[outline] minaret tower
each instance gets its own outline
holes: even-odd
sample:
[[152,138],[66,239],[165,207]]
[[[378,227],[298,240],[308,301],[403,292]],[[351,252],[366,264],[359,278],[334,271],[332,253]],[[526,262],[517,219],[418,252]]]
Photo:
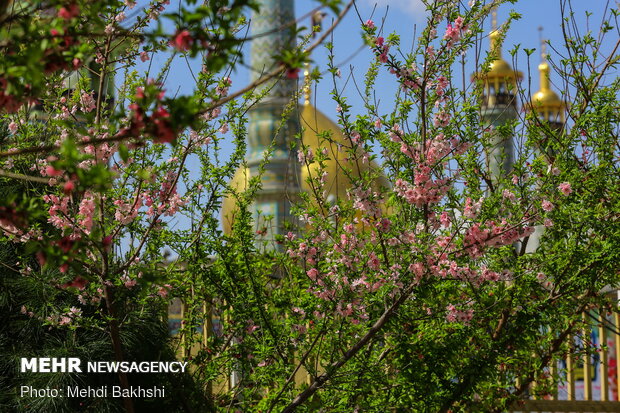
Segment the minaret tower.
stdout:
[[[565,115],[566,105],[550,87],[550,67],[547,61],[546,44],[541,35],[541,62],[538,67],[540,75],[540,89],[534,94],[530,103],[527,109],[535,114],[539,120],[548,124],[551,134],[555,133],[559,133],[565,124]],[[530,237],[526,248],[526,252],[531,253],[535,252],[540,244],[540,239],[544,232],[544,226],[537,225],[534,232]],[[543,154],[548,162],[551,163],[554,156],[552,147],[549,146],[549,136],[539,136],[540,142],[537,146],[537,151]],[[542,32],[542,27],[538,29]]]
[[[479,73],[476,77],[481,78],[484,83],[483,101],[481,107],[481,112],[483,123],[495,128],[517,119],[517,100],[515,95],[517,82],[522,79],[522,73],[513,69],[502,57],[500,34],[497,27],[497,11],[493,8],[492,15],[492,29],[489,35],[491,53],[497,57],[490,63],[490,70],[486,73]],[[487,167],[493,181],[497,181],[501,175],[505,175],[509,172],[514,162],[514,148],[511,136],[502,136],[495,130],[492,134],[491,146],[486,153]]]
[[[308,78],[304,89],[305,101],[297,105],[297,80],[283,77],[264,86],[267,95],[249,111],[249,124],[247,166],[238,169],[230,184],[233,189],[243,191],[251,177],[257,176],[266,149],[274,142],[274,150],[262,176],[262,189],[251,207],[254,215],[254,221],[258,231],[266,230],[264,237],[259,237],[259,241],[264,239],[271,240],[275,234],[283,234],[286,222],[295,223],[290,210],[300,191],[313,192],[313,187],[308,181],[324,175],[328,201],[344,197],[352,186],[351,179],[344,174],[344,170],[352,171],[354,175],[379,168],[374,161],[361,165],[339,152],[338,147],[349,143],[349,138],[344,136],[338,125],[310,104],[310,84]],[[253,81],[279,64],[273,56],[286,48],[295,47],[294,27],[290,25],[294,18],[293,0],[260,0],[260,12],[252,17],[252,37],[251,60]],[[331,155],[319,172],[318,164],[301,167],[297,159],[297,152],[291,153],[291,145],[302,127],[301,143],[315,154],[326,149]],[[234,198],[230,196],[223,199],[222,212],[222,225],[225,232],[230,234],[238,209]],[[288,114],[286,123],[276,135],[283,112],[291,103],[294,98],[293,113]],[[383,187],[389,187],[387,180],[382,175],[374,180],[373,189],[378,191]],[[330,139],[323,139],[324,132],[330,132]],[[272,221],[264,220],[265,214],[274,217]]]
[[[286,122],[280,127],[283,114],[295,94],[297,84],[296,80],[282,77],[269,82],[260,89],[267,94],[249,111],[248,140],[249,147],[246,159],[248,167],[249,177],[257,176],[266,151],[273,145],[273,151],[262,175],[262,188],[251,208],[257,231],[264,234],[265,240],[273,240],[274,235],[283,233],[286,221],[291,221],[291,206],[300,191],[300,168],[295,156],[291,153],[291,144],[300,130],[295,101],[292,113],[286,115]],[[260,0],[260,12],[253,12],[251,24],[253,38],[251,48],[251,77],[253,81],[276,68],[279,63],[273,56],[296,46],[294,21],[295,17],[293,0]]]
[[[565,119],[566,105],[555,92],[551,89],[550,82],[550,66],[547,60],[546,43],[542,38],[542,27],[538,29],[541,31],[541,62],[538,67],[540,75],[540,89],[533,95],[528,109],[534,113],[542,122],[546,122],[552,132],[558,132],[565,126]],[[541,137],[541,141],[537,149],[545,155],[548,159],[552,159],[553,155],[553,151],[549,144],[548,137]]]

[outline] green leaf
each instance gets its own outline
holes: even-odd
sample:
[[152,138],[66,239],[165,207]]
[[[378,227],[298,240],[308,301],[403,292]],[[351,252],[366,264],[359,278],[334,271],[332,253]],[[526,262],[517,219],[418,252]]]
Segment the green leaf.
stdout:
[[129,152],[127,146],[123,144],[120,144],[119,147],[119,154],[123,162],[127,162],[127,161],[129,158]]

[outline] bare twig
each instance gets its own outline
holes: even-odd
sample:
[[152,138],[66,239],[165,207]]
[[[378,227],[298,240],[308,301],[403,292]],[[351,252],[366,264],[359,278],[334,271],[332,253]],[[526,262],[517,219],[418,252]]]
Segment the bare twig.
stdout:
[[22,174],[9,172],[2,169],[0,169],[0,176],[3,177],[22,180],[27,181],[48,184],[49,180],[45,178]]

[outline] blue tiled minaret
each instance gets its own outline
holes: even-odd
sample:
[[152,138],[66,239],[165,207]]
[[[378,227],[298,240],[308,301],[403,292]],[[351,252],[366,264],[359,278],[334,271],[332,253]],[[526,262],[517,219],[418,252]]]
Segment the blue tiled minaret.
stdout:
[[[499,41],[499,33],[497,29],[497,16],[495,8],[493,11],[492,30],[489,36],[490,40],[491,51],[498,57],[491,63],[489,72],[480,74],[484,81],[484,93],[481,114],[484,123],[495,128],[517,119],[516,83],[522,78],[522,73],[513,69],[502,57],[501,48]],[[487,167],[492,180],[496,182],[500,177],[505,176],[510,172],[514,163],[514,149],[512,136],[503,136],[493,131],[490,146],[486,154]]]
[[[294,97],[298,81],[281,76],[259,87],[267,94],[249,111],[248,152],[246,159],[250,176],[257,176],[266,151],[273,143],[273,151],[261,177],[262,187],[252,207],[255,222],[258,231],[265,232],[264,240],[272,240],[274,235],[285,233],[285,222],[291,222],[291,206],[300,191],[300,167],[295,156],[291,150],[291,144],[300,130],[297,114],[297,102]],[[280,54],[283,50],[295,47],[295,27],[290,25],[295,19],[293,0],[260,0],[260,12],[253,12],[251,23],[252,36],[251,55],[251,80],[253,81],[276,68],[279,63],[274,56]],[[286,122],[282,124],[283,112],[294,98],[293,112],[286,116]]]

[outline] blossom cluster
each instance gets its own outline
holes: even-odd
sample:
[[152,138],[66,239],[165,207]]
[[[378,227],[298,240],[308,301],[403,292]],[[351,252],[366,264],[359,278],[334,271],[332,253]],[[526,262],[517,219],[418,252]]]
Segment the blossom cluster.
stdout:
[[[130,137],[151,136],[155,143],[170,143],[177,139],[178,133],[173,124],[173,120],[163,103],[164,91],[157,85],[153,81],[149,81],[148,87],[144,88],[140,87],[136,89],[135,100],[129,107],[131,111],[130,125],[122,129],[118,132],[118,137]],[[148,114],[148,108],[153,106],[152,112]]]
[[457,42],[461,39],[462,35],[468,28],[468,26],[464,24],[464,20],[462,16],[458,16],[454,22],[448,24],[443,38],[447,41],[446,47],[450,48]]

